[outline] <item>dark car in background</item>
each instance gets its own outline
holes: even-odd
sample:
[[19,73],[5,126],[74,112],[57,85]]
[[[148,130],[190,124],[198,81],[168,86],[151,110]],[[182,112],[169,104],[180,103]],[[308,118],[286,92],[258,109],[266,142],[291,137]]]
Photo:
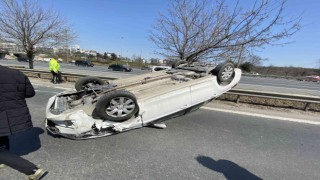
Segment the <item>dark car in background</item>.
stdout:
[[75,65],[78,66],[79,66],[93,67],[95,65],[89,60],[77,60],[79,61],[75,61]]
[[20,62],[29,62],[29,61],[28,57],[17,57],[17,60]]
[[29,59],[26,54],[14,54],[14,56],[16,56],[18,61],[21,62],[28,62],[29,60]]
[[121,71],[128,72],[132,71],[132,68],[130,66],[119,64],[113,64],[109,66],[108,69],[110,69],[114,71]]

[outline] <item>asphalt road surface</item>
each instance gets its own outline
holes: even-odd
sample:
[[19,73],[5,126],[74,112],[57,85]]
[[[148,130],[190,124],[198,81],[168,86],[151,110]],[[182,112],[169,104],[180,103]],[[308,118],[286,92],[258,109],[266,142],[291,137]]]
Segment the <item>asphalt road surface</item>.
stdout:
[[[320,178],[320,130],[319,126],[261,118],[250,116],[232,114],[202,109],[181,117],[168,120],[166,129],[157,129],[146,127],[111,136],[88,140],[71,140],[64,138],[56,138],[47,134],[44,129],[45,105],[49,97],[62,90],[39,86],[35,86],[37,93],[35,97],[27,101],[31,111],[35,128],[26,132],[13,136],[11,140],[13,144],[12,151],[17,153],[49,170],[49,174],[44,178],[49,180],[66,179],[82,180],[91,179],[167,179],[180,180],[191,179],[269,179],[312,180]],[[0,170],[0,179],[6,180],[24,179],[23,175],[7,167]]]
[[[310,82],[303,82],[295,80],[280,79],[274,78],[266,78],[254,77],[242,76],[238,88],[242,89],[246,89],[262,91],[283,93],[298,94],[320,96],[320,83]],[[131,72],[121,72],[108,70],[106,66],[83,67],[79,67],[72,64],[63,63],[61,66],[61,71],[67,73],[75,73],[100,76],[105,76],[115,78],[123,78],[145,73],[150,71],[135,69]],[[28,67],[28,62],[19,62],[15,60],[0,60],[0,64],[7,65],[23,66]],[[48,63],[44,62],[34,62],[35,69],[48,70]]]
[[242,76],[242,77],[239,84],[244,88],[249,89],[257,89],[271,91],[282,91],[285,93],[293,93],[304,94],[315,95],[320,96],[320,83],[312,82],[308,82],[302,81],[292,80],[277,78],[268,78],[254,77]]
[[304,82],[292,80],[282,79],[271,78],[251,77],[242,76],[240,81],[238,85],[235,89],[254,90],[258,91],[271,92],[289,94],[305,95],[312,96],[320,96],[320,83],[310,82]]

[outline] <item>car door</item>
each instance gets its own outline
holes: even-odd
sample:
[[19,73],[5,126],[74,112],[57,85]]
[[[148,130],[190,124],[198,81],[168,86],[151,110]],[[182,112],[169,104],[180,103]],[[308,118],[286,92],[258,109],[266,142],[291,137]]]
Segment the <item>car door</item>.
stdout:
[[120,65],[116,65],[115,68],[116,71],[121,71],[121,66]]
[[111,65],[111,69],[114,71],[118,70],[117,69],[117,65]]
[[123,71],[124,69],[125,68],[121,65],[119,65],[119,71]]
[[214,87],[218,87],[217,86],[212,78],[208,78],[206,79],[200,83],[192,85],[191,88],[191,104],[194,105],[207,101],[215,97],[216,95]]
[[155,120],[159,119],[163,117],[169,116],[173,114],[178,112],[183,111],[191,105],[190,87],[184,87],[184,88],[173,90],[173,91],[144,100],[140,103],[141,108],[140,108],[142,112],[139,113],[142,114],[143,124],[147,124]]

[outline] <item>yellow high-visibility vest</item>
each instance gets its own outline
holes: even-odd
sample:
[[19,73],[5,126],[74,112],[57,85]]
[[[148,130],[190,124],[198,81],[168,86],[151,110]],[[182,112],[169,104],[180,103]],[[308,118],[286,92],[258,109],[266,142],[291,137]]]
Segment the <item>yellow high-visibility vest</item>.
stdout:
[[49,69],[50,71],[54,71],[56,74],[60,69],[60,65],[56,59],[52,58],[49,63]]

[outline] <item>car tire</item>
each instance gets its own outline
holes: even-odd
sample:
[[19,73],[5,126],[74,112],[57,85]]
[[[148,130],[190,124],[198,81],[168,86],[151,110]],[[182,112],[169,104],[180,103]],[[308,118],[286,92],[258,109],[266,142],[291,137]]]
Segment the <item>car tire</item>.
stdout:
[[176,68],[180,65],[182,64],[186,64],[188,62],[184,60],[179,60],[173,64],[172,67],[172,68]]
[[213,71],[212,69],[212,74],[217,76],[218,83],[219,82],[227,82],[232,80],[234,76],[234,64],[231,62],[227,62],[225,63],[219,64]]
[[96,85],[102,85],[106,83],[101,79],[97,77],[94,77],[88,76],[86,77],[82,77],[77,80],[75,84],[75,89],[78,91],[84,90],[88,88],[91,84]]
[[116,122],[121,122],[129,119],[138,112],[139,108],[137,103],[136,98],[131,92],[124,90],[115,90],[117,91],[110,92],[100,97],[97,102],[96,107],[95,109],[97,114],[100,118],[104,120],[108,120]]

